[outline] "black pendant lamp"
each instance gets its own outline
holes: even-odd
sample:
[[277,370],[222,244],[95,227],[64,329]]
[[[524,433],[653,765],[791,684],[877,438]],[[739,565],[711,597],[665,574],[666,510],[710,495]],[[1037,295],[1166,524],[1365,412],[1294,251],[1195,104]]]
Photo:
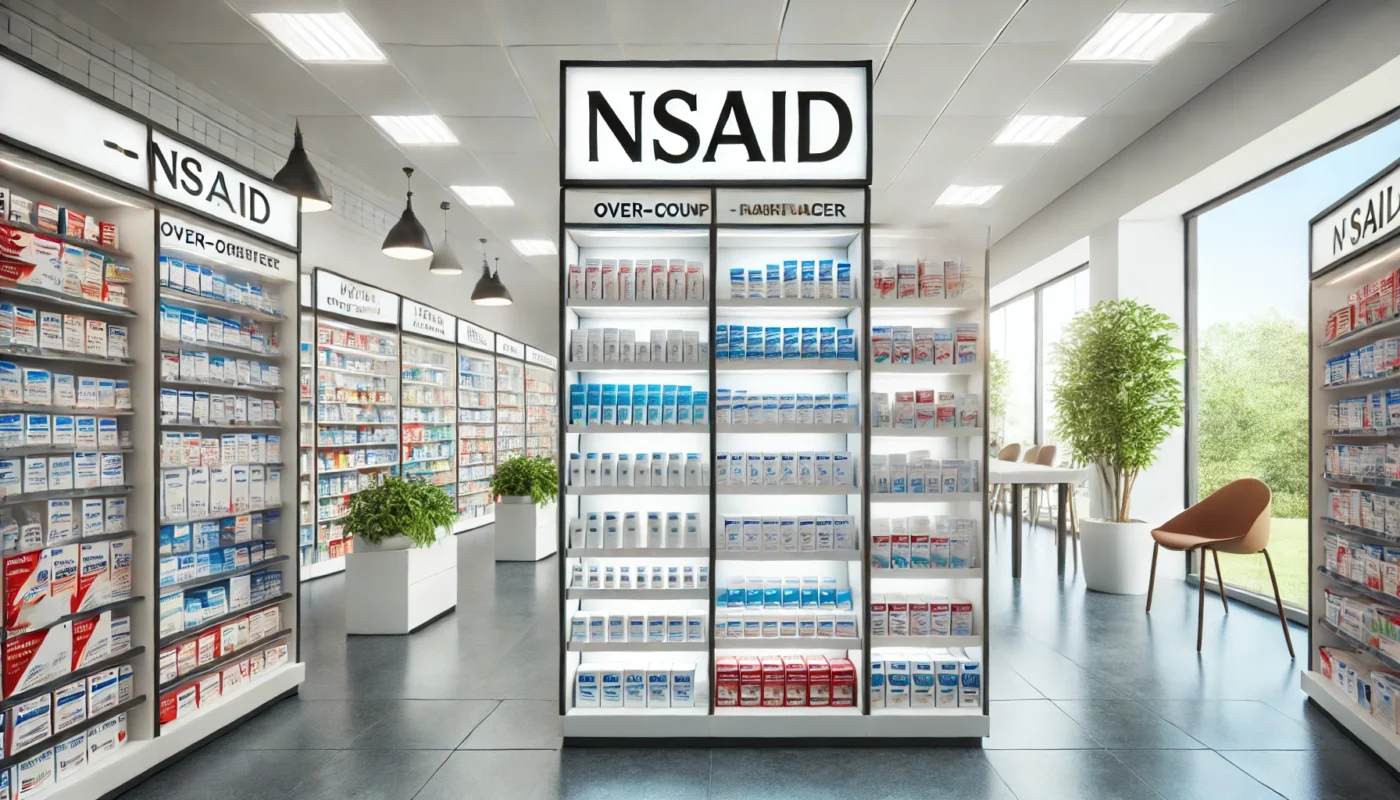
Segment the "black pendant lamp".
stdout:
[[417,219],[412,207],[411,177],[414,171],[412,167],[404,167],[403,171],[407,178],[408,186],[406,208],[398,221],[389,231],[382,245],[381,249],[384,254],[391,257],[406,260],[419,260],[432,257],[434,252],[428,233]]
[[509,292],[499,278],[499,258],[496,259],[496,275],[492,275],[486,259],[485,250],[486,238],[480,239],[482,246],[482,258],[483,274],[475,286],[471,299],[474,304],[489,306],[504,306],[513,304],[513,300]]
[[303,146],[302,133],[297,122],[294,134],[294,144],[285,164],[273,179],[274,185],[301,199],[301,210],[306,213],[311,213],[329,210],[332,206],[331,199]]
[[441,249],[434,252],[429,268],[430,274],[436,275],[455,276],[463,273],[463,268],[451,247],[448,238],[448,232],[447,213],[450,208],[450,202],[444,201],[439,205],[444,214],[444,234]]

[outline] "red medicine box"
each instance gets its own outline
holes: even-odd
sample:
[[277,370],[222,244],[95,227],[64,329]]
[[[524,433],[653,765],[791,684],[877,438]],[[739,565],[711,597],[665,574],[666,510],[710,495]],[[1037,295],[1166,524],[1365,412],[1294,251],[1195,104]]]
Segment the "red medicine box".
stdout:
[[815,707],[829,706],[831,698],[831,668],[825,656],[810,656],[807,660],[808,684],[808,705]]
[[785,703],[784,678],[784,667],[782,659],[777,656],[766,656],[761,659],[762,677],[762,695],[761,704],[766,707],[782,707]]
[[839,658],[831,661],[831,705],[837,707],[853,707],[855,700],[855,669],[853,663],[847,658]]
[[761,664],[756,656],[744,656],[739,658],[739,705],[746,707],[756,707],[761,705],[762,685],[762,671]]
[[807,664],[801,656],[791,655],[783,657],[785,677],[785,706],[807,706],[807,689],[808,685],[807,670]]
[[716,698],[715,703],[717,707],[730,707],[738,705],[739,691],[739,669],[737,659],[733,657],[721,657],[716,659]]

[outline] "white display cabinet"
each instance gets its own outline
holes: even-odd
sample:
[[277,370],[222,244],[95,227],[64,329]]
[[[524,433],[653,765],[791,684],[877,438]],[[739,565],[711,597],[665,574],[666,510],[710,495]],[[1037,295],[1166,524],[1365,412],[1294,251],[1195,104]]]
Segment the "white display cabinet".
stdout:
[[496,396],[495,333],[460,318],[457,322],[458,362],[458,475],[457,498],[459,518],[455,530],[459,532],[489,524],[494,521],[495,505],[490,497],[489,482],[494,473],[496,448]]
[[438,310],[404,298],[401,303],[402,354],[401,359],[401,439],[400,468],[402,476],[439,486],[456,502],[458,433],[457,416],[458,357],[456,343],[456,318]]
[[500,464],[514,456],[526,454],[525,344],[496,334],[496,412],[495,441],[496,463]]
[[558,420],[557,373],[558,361],[555,357],[527,345],[526,350],[525,380],[527,427],[526,451],[529,456],[554,458],[557,453]]
[[1302,688],[1320,709],[1393,768],[1400,769],[1400,740],[1394,714],[1395,671],[1400,669],[1400,639],[1392,622],[1400,613],[1400,590],[1395,547],[1400,541],[1400,478],[1394,453],[1400,410],[1400,365],[1395,287],[1400,266],[1400,237],[1383,221],[1395,214],[1384,210],[1400,181],[1400,166],[1397,162],[1320,214],[1311,221],[1310,382],[1310,445],[1309,628],[1306,671],[1301,676]]

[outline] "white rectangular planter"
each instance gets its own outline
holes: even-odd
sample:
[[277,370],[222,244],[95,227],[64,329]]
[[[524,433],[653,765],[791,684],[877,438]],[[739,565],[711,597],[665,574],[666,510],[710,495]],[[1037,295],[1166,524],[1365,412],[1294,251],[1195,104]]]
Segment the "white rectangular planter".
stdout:
[[555,502],[539,508],[527,497],[502,496],[495,505],[495,561],[537,561],[554,554],[557,550],[557,511]]
[[358,548],[346,557],[346,579],[345,594],[347,634],[408,634],[437,617],[454,609],[457,604],[457,538],[451,535],[443,535],[433,547],[363,553]]

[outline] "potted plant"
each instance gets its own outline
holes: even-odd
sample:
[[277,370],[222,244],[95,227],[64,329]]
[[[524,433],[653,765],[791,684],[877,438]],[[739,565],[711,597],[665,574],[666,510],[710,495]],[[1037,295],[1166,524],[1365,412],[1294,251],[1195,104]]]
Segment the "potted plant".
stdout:
[[490,481],[491,493],[497,504],[495,516],[495,545],[496,561],[536,561],[557,551],[556,515],[553,508],[558,491],[559,475],[554,459],[516,455],[499,464]]
[[388,476],[377,485],[352,495],[349,511],[344,522],[345,531],[357,539],[356,552],[375,552],[430,547],[438,541],[457,516],[452,498],[442,488],[420,481]]
[[1056,406],[1055,432],[1060,441],[1069,447],[1076,461],[1093,466],[1101,488],[1105,518],[1081,520],[1081,542],[1086,583],[1093,590],[1123,594],[1141,594],[1147,591],[1152,545],[1148,524],[1131,516],[1132,491],[1142,470],[1154,464],[1158,448],[1182,421],[1182,385],[1176,373],[1184,359],[1173,341],[1178,327],[1163,313],[1132,300],[1103,301],[1073,318],[1053,352],[1058,368],[1053,390]]

